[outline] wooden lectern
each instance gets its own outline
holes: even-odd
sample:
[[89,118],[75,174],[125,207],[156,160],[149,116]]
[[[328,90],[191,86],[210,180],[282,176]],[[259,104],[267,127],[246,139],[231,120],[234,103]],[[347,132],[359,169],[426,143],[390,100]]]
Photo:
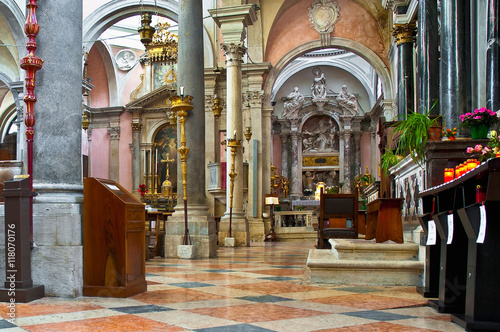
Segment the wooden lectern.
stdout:
[[128,297],[138,294],[147,290],[145,275],[145,209],[144,204],[131,195],[128,191],[114,181],[87,177],[84,181],[84,209],[83,213],[84,225],[83,230],[84,280],[83,295],[88,296],[117,297]]

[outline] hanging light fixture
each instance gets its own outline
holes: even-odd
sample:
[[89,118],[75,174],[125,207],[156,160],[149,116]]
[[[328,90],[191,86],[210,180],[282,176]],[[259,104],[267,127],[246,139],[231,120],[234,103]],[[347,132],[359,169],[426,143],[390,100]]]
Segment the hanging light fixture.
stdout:
[[153,35],[155,31],[155,28],[151,26],[152,18],[151,14],[146,12],[145,12],[141,14],[141,26],[138,30],[140,37],[141,42],[144,44],[145,48],[149,47],[148,46],[152,41]]

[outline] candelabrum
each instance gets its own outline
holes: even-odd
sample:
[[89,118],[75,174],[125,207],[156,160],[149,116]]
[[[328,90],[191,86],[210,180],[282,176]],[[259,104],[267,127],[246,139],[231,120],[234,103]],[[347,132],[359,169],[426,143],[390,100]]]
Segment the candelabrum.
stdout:
[[230,210],[229,229],[229,237],[231,237],[232,229],[232,216],[233,198],[234,184],[234,180],[237,175],[235,171],[235,159],[238,148],[241,147],[241,140],[236,140],[236,131],[233,139],[228,139],[222,142],[223,145],[225,145],[231,149],[231,166],[229,175],[230,179],[230,195],[229,206]]
[[280,176],[276,174],[276,168],[275,166],[271,164],[271,193],[276,194],[277,189],[279,185],[279,180]]
[[188,111],[193,109],[192,100],[193,97],[188,95],[184,96],[181,91],[181,96],[176,96],[171,98],[172,102],[172,112],[175,112],[179,120],[181,132],[180,139],[180,147],[177,149],[180,155],[181,163],[182,179],[184,206],[185,230],[184,245],[189,244],[189,232],[187,218],[187,156],[190,149],[186,145],[185,124],[186,118],[188,115]]

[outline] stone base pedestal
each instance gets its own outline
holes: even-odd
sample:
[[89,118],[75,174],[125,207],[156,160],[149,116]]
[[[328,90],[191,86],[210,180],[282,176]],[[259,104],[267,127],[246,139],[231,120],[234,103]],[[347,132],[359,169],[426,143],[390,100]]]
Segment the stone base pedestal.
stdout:
[[195,258],[195,247],[192,245],[178,245],[177,248],[177,254],[178,258],[183,259],[191,259]]
[[249,222],[250,241],[253,242],[263,242],[266,234],[265,229],[264,220],[262,219],[249,219],[248,224]]
[[[216,257],[217,253],[217,237],[215,231],[215,221],[213,217],[209,217],[207,207],[203,206],[188,206],[188,226],[190,237],[190,244],[194,246],[195,258],[209,258]],[[175,211],[168,219],[166,223],[165,248],[165,256],[171,258],[178,258],[178,246],[184,244],[184,235],[185,231],[184,212],[182,208]]]
[[235,245],[235,238],[233,237],[226,237],[224,240],[224,246],[227,247],[234,247]]
[[[34,198],[33,211],[33,227],[34,247],[31,252],[32,272],[33,285],[44,285],[46,296],[65,297],[74,298],[82,295],[83,279],[83,254],[82,231],[82,216],[83,186],[69,185],[53,185],[47,184],[42,187],[35,185],[35,191],[39,195]],[[0,206],[0,283],[5,283],[4,219],[5,215],[4,206]]]
[[37,286],[28,287],[19,289],[19,288],[3,288],[0,289],[0,302],[15,303],[27,303],[44,297],[44,285],[39,285]]
[[[232,224],[231,237],[235,239],[235,243],[234,246],[250,246],[250,238],[249,225],[247,220],[243,217],[235,216],[233,213],[232,220]],[[221,245],[225,242],[225,238],[229,238],[229,216],[224,216],[221,220],[219,226],[218,238],[219,240],[219,245]]]

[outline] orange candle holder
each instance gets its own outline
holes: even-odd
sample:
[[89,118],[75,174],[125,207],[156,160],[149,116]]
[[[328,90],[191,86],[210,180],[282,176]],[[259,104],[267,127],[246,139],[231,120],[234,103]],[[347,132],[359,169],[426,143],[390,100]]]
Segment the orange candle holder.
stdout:
[[444,183],[446,183],[453,180],[454,178],[455,173],[453,168],[445,168],[444,171]]

